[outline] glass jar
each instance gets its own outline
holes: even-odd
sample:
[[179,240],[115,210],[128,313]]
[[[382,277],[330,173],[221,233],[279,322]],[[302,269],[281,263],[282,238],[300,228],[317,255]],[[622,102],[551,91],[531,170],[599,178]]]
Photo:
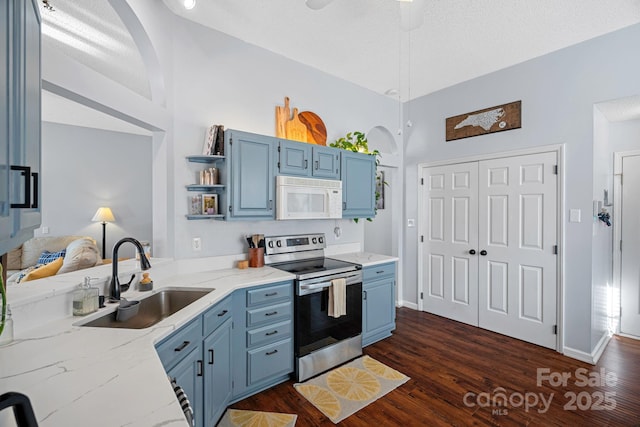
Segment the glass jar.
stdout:
[[99,289],[95,287],[90,286],[91,277],[85,277],[83,284],[79,285],[73,294],[73,316],[83,316],[97,311],[99,305],[98,301],[99,297]]
[[0,322],[2,322],[2,332],[0,332],[0,346],[7,344],[13,341],[14,336],[13,325],[13,321],[11,312],[9,304],[6,307],[6,312],[4,318],[4,323],[0,317]]

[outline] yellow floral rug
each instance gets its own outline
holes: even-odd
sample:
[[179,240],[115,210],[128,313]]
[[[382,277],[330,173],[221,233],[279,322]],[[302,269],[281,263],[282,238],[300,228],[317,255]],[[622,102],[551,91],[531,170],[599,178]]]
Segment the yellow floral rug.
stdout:
[[295,389],[336,424],[409,380],[410,378],[366,355],[305,382],[294,384]]
[[217,427],[291,427],[295,426],[297,415],[267,412],[242,410],[228,409],[227,410],[218,424]]

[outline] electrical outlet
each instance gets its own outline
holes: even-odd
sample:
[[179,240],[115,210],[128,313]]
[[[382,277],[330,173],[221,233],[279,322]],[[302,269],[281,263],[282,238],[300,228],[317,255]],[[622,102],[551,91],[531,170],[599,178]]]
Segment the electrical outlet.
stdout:
[[201,238],[197,237],[194,237],[192,241],[192,247],[193,251],[199,251],[202,249],[201,242]]

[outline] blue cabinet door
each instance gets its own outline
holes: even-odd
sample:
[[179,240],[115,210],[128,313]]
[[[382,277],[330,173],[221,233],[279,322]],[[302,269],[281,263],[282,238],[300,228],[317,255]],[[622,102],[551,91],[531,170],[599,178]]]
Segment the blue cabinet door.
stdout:
[[335,148],[318,146],[314,146],[312,152],[313,158],[312,175],[319,178],[336,179],[340,179],[340,150]]
[[229,145],[231,149],[231,162],[230,203],[228,215],[228,219],[273,219],[275,215],[274,201],[275,185],[273,156],[275,139],[265,136],[236,131],[227,131],[224,138],[229,138]]
[[280,174],[286,175],[307,176],[311,176],[311,156],[312,146],[308,144],[300,142],[282,140],[279,142],[278,151],[278,169]]
[[352,152],[343,150],[341,153],[341,175],[343,190],[343,218],[373,218],[375,215],[375,175],[376,169],[375,156],[371,155]]
[[205,426],[203,416],[203,387],[202,364],[201,356],[202,346],[195,348],[167,373],[170,378],[175,379],[176,383],[183,389],[192,406],[196,427]]
[[0,13],[1,30],[0,41],[0,55],[3,60],[0,72],[0,168],[0,253],[4,253],[33,237],[33,232],[41,223],[40,195],[41,183],[40,169],[41,145],[41,35],[40,31],[41,23],[38,0],[10,0],[2,2]]
[[10,79],[11,75],[10,68],[12,52],[10,48],[12,25],[12,14],[9,9],[12,2],[3,2],[0,8],[0,56],[4,63],[0,67],[0,188],[0,253],[5,253],[12,249],[11,242],[11,236],[13,232],[13,222],[10,207],[9,190],[10,166],[9,151],[11,138],[9,131],[9,124],[13,115],[9,95],[12,88]]
[[366,267],[363,270],[363,337],[362,341],[364,346],[371,344],[391,335],[391,333],[395,328],[395,302],[396,264],[394,262],[384,264]]
[[229,318],[210,335],[204,341],[204,365],[205,369],[204,386],[204,412],[205,426],[215,426],[231,398],[232,386],[231,331],[231,324],[232,320]]

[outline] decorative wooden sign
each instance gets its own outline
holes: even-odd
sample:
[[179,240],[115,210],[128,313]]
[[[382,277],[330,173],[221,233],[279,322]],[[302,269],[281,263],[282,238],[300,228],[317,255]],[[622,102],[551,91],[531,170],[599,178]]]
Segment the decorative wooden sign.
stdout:
[[514,129],[521,128],[521,101],[517,101],[510,103],[501,105],[480,110],[469,113],[447,118],[446,121],[446,141],[448,141]]

